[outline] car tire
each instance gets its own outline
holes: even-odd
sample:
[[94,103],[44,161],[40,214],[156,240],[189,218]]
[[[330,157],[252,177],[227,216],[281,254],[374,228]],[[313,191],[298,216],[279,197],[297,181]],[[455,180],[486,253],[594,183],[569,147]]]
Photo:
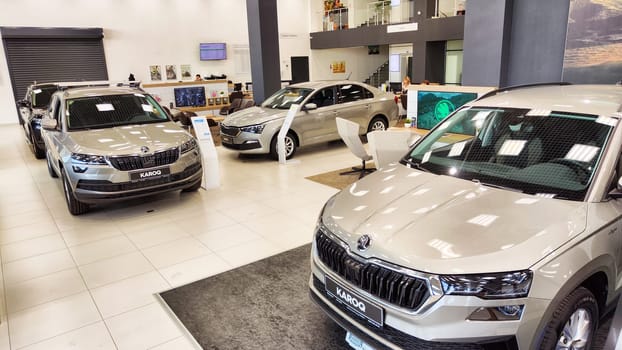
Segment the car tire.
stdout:
[[194,184],[190,186],[183,189],[182,192],[195,192],[201,187],[201,183],[203,183],[199,180]]
[[[589,350],[597,327],[599,318],[599,313],[597,301],[593,294],[587,289],[583,287],[579,287],[563,299],[554,312],[552,318],[548,323],[543,331],[542,340],[539,349],[543,350],[568,348]],[[569,335],[573,339],[568,339]]]
[[367,133],[374,131],[383,131],[388,129],[388,125],[385,119],[381,117],[377,116],[370,121],[367,131]]
[[76,199],[74,194],[69,183],[69,181],[65,173],[64,169],[61,168],[61,178],[63,185],[63,189],[64,195],[69,211],[72,215],[80,215],[86,213],[89,209],[89,205],[80,201]]
[[30,138],[31,144],[31,148],[34,155],[36,159],[42,159],[46,157],[46,154],[45,149],[40,148],[35,141],[31,130]]
[[51,158],[48,154],[47,156],[47,167],[50,177],[54,178],[58,178],[58,175],[52,166],[51,159]]
[[[296,139],[294,135],[291,131],[288,131],[285,137],[286,159],[291,159],[295,155],[297,148],[297,143]],[[270,154],[271,158],[275,160],[279,159],[277,148],[277,139],[278,133],[271,139]]]

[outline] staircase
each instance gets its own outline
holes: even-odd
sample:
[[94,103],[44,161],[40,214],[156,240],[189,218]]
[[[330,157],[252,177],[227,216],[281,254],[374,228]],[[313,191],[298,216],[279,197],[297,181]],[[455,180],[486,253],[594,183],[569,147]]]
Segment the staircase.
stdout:
[[379,87],[381,84],[386,83],[389,79],[389,61],[386,61],[386,62],[376,69],[377,70],[368,77],[364,82],[375,87]]

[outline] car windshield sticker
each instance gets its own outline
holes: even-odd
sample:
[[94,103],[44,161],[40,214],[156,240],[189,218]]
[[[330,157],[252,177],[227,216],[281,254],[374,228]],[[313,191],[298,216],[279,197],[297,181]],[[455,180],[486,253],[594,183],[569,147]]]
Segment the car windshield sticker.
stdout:
[[448,157],[453,157],[460,156],[462,153],[465,147],[466,143],[466,141],[461,141],[463,142],[458,142],[453,144],[450,151],[448,155]]
[[40,89],[37,89],[33,90],[34,95],[35,94],[38,94],[42,92],[42,90]]
[[485,120],[487,116],[491,114],[493,112],[491,111],[480,111],[470,120],[474,121]]
[[431,151],[429,151],[425,153],[422,160],[422,163],[424,163],[428,162],[431,155]]
[[108,111],[114,111],[115,109],[113,105],[109,103],[104,103],[102,104],[96,104],[97,110],[101,112]]
[[574,144],[568,152],[564,158],[575,161],[584,162],[590,162],[597,154],[601,147],[591,146],[592,145]]
[[142,107],[143,111],[148,112],[153,112],[153,110],[154,110],[152,105],[147,105],[143,104]]
[[144,99],[145,95],[137,93],[135,93],[134,96],[141,97],[143,97]]
[[613,117],[601,116],[600,116],[596,119],[596,123],[598,123],[614,127],[615,126],[617,125],[618,121],[619,120]]
[[500,149],[497,154],[499,155],[508,156],[515,156],[519,155],[525,146],[527,142],[526,140],[506,140]]
[[537,109],[532,109],[525,115],[530,116],[548,116],[551,114],[551,110]]

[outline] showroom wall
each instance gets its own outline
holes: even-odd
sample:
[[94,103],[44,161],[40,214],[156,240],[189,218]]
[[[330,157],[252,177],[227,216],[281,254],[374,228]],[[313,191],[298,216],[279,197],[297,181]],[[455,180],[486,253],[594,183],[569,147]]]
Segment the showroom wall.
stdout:
[[[363,81],[380,66],[384,63],[388,61],[389,53],[388,45],[381,45],[379,48],[379,54],[368,55],[368,47],[362,47],[313,50],[311,54],[310,60],[311,80],[329,80],[346,79],[350,74],[350,80],[357,81]],[[336,63],[345,62],[345,73],[333,73],[332,66]]]
[[560,81],[562,77],[563,60],[570,0],[505,0],[492,3],[488,0],[470,0],[466,3],[467,9],[467,20],[465,24],[463,85],[508,86],[530,83]]
[[[193,74],[227,74],[232,81],[251,81],[248,60],[248,31],[245,0],[212,1],[196,0],[186,0],[182,2],[173,2],[166,0],[121,0],[87,1],[63,0],[52,1],[40,0],[22,0],[18,1],[3,1],[0,13],[0,26],[60,27],[101,27],[104,31],[104,45],[110,80],[125,80],[131,71],[139,81],[149,82],[148,66],[174,64],[179,72],[179,64],[191,64]],[[285,79],[289,74],[289,56],[309,56],[309,0],[278,0],[281,72]],[[16,123],[17,117],[4,50],[0,45],[0,124]],[[202,42],[227,42],[228,59],[224,61],[199,61],[198,45]]]

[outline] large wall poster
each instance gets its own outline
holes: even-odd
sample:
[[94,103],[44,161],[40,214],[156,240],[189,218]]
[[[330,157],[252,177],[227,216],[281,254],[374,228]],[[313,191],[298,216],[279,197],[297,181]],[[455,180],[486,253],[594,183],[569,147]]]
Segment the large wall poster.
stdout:
[[575,83],[615,83],[622,80],[622,0],[571,0],[570,6],[563,72],[563,81]]

